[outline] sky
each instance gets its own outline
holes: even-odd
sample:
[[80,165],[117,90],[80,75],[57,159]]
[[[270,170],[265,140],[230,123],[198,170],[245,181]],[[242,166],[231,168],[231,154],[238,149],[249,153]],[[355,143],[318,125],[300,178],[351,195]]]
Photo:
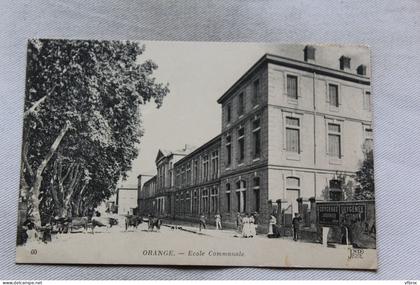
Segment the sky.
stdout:
[[[158,69],[153,74],[158,82],[169,83],[170,92],[164,99],[162,107],[157,109],[155,104],[151,102],[141,107],[143,135],[139,147],[139,155],[133,162],[132,167],[127,180],[120,183],[121,187],[137,187],[137,176],[141,174],[152,175],[156,174],[155,159],[159,148],[170,150],[182,149],[186,144],[198,147],[219,134],[221,130],[221,107],[216,100],[259,59],[266,53],[274,54],[303,61],[305,44],[292,45],[251,43],[184,42],[138,41],[146,47],[145,51],[139,58],[140,62],[150,58],[158,65]],[[339,69],[339,58],[343,55],[351,57],[351,72],[355,73],[358,65],[363,64],[367,65],[367,74],[370,74],[370,54],[368,48],[361,46],[313,45],[316,49],[316,64]]]

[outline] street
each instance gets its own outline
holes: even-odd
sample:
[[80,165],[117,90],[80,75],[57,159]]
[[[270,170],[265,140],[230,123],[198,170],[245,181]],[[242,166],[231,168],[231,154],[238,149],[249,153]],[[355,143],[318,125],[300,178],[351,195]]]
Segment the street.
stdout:
[[[146,223],[141,223],[137,229],[130,228],[126,231],[122,223],[111,228],[95,228],[95,233],[81,231],[69,234],[58,234],[53,236],[52,241],[46,244],[36,241],[17,247],[18,259],[28,262],[51,263],[82,263],[105,264],[171,264],[186,265],[197,264],[241,266],[277,266],[281,264],[288,266],[311,267],[336,267],[344,262],[351,268],[360,268],[364,266],[375,267],[376,250],[372,249],[355,250],[342,245],[335,245],[335,247],[324,247],[320,244],[300,242],[295,242],[290,239],[269,239],[263,235],[259,235],[253,238],[238,238],[234,230],[220,230],[208,229],[198,233],[198,228],[183,226],[183,229],[172,229],[164,224],[159,231],[148,232]],[[226,255],[238,255],[233,258]]]

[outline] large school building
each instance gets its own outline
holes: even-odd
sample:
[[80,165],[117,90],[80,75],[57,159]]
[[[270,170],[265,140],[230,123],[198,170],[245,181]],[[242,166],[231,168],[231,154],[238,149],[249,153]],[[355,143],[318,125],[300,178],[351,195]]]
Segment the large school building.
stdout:
[[337,60],[339,66],[335,69],[317,64],[315,47],[306,46],[302,61],[269,54],[263,56],[217,100],[222,109],[222,120],[221,133],[200,147],[173,153],[160,150],[156,159],[158,174],[144,183],[139,196],[139,209],[141,214],[154,214],[180,220],[198,220],[200,213],[206,214],[210,220],[219,212],[225,226],[235,226],[237,213],[256,213],[260,230],[266,231],[270,214],[281,210],[285,215],[310,210],[312,200],[343,200],[343,177],[351,180],[364,156],[363,150],[372,146],[370,79],[367,75],[365,64],[351,69],[351,58],[344,55]]

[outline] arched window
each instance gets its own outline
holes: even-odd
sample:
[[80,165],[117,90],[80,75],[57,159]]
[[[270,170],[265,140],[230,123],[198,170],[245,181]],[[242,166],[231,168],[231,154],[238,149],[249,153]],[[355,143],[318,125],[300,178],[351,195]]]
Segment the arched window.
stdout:
[[210,203],[211,201],[211,207],[210,211],[213,213],[217,213],[219,211],[218,198],[219,194],[217,186],[215,186],[211,188],[211,198]]
[[261,211],[260,210],[260,177],[254,177],[253,182],[253,206],[251,210],[257,212]]
[[201,212],[204,213],[208,213],[208,206],[209,196],[208,189],[203,189],[202,192],[202,197]]
[[194,190],[193,195],[193,210],[192,208],[193,213],[197,214],[198,212],[198,195],[197,190]]
[[237,211],[241,213],[245,212],[246,210],[246,181],[242,180],[241,180],[236,183],[236,187],[237,205]]
[[227,183],[226,186],[226,192],[225,190],[226,196],[226,211],[229,212],[231,211],[231,187],[230,183]]
[[289,205],[291,213],[293,214],[298,212],[298,204],[296,200],[300,197],[300,179],[297,177],[287,177],[286,180],[286,199]]

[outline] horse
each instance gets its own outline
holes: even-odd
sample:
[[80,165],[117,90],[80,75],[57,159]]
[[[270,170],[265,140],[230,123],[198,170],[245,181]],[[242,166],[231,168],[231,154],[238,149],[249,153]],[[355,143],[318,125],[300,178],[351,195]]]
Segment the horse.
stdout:
[[70,220],[68,227],[69,229],[70,234],[73,230],[74,229],[78,229],[83,228],[86,232],[88,223],[88,217],[73,217],[68,219]]
[[134,215],[127,215],[125,218],[125,230],[127,231],[129,227],[133,227],[133,228],[137,229],[138,225],[142,223],[142,218]]
[[117,219],[109,217],[92,217],[90,224],[91,229],[93,234],[94,232],[95,227],[106,227],[108,231],[113,225],[117,225],[118,223]]
[[160,228],[162,224],[162,223],[161,219],[160,219],[156,217],[149,217],[148,222],[148,229],[149,231],[153,231],[156,226],[157,231],[158,230],[160,230]]

